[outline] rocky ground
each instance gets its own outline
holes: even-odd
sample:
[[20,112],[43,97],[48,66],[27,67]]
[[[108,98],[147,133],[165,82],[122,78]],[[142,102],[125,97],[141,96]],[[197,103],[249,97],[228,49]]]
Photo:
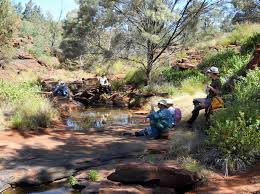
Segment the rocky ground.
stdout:
[[[175,193],[176,184],[173,188],[162,188],[162,184],[167,177],[162,178],[160,172],[172,174],[183,175],[177,170],[182,168],[174,161],[161,161],[159,156],[157,164],[161,167],[149,166],[145,157],[153,153],[155,158],[168,151],[169,144],[169,140],[150,140],[128,136],[123,136],[124,132],[134,132],[144,128],[147,124],[126,125],[128,126],[117,125],[109,126],[100,132],[93,129],[86,131],[71,131],[65,130],[66,126],[58,122],[52,128],[35,131],[26,131],[8,130],[0,133],[0,192],[11,186],[37,185],[65,179],[73,173],[78,179],[82,179],[87,188],[82,191],[82,193],[89,193],[100,189],[100,193]],[[226,177],[220,172],[210,172],[207,181],[202,184],[197,184],[189,193],[260,193],[260,165],[258,161],[255,167],[244,173],[234,176]],[[0,75],[2,79],[16,79],[20,77],[24,79],[23,75],[24,73],[30,76],[30,72],[38,72],[40,77],[48,72],[48,78],[53,78],[57,79],[57,75],[60,75],[60,79],[71,76],[73,80],[88,76],[83,72],[77,72],[71,73],[67,77],[67,72],[63,70],[50,70],[41,62],[24,53],[18,53],[17,59],[13,61],[10,65],[0,70]],[[192,108],[191,104],[193,97],[202,97],[203,93],[199,93],[192,95],[185,95],[174,98],[175,102],[182,109],[184,116],[188,115]],[[96,169],[99,174],[99,181],[95,183],[85,179],[90,169]],[[127,175],[120,172],[119,164],[127,164],[125,168],[130,167],[133,162],[138,165],[131,169],[131,173]],[[130,180],[131,185],[123,185],[120,181],[127,182],[126,177],[132,175],[144,175],[148,176],[141,176],[141,180]],[[118,178],[110,178],[119,182],[113,182],[106,180],[116,169],[119,173]],[[151,183],[161,187],[151,189],[151,185],[145,185],[147,182],[143,179],[150,181],[158,180],[160,181]],[[65,106],[61,111],[75,110],[74,108]],[[196,180],[192,178],[194,174],[191,173],[186,176],[187,180]],[[187,130],[186,128],[180,127],[175,130]],[[191,61],[195,57],[190,57]],[[121,180],[117,179],[121,176]],[[142,168],[148,166],[149,168]]]
[[[71,131],[63,130],[67,127],[60,122],[53,128],[34,131],[24,131],[10,130],[0,133],[0,188],[3,190],[13,185],[21,186],[45,183],[60,180],[64,180],[73,173],[86,187],[81,193],[88,193],[99,190],[102,193],[175,193],[174,188],[162,187],[163,182],[174,173],[180,180],[178,170],[182,168],[174,160],[164,161],[159,160],[161,155],[167,152],[169,145],[169,140],[150,140],[129,136],[123,136],[124,132],[134,132],[144,128],[145,124],[134,124],[125,126],[119,125],[107,126],[105,130],[99,131],[92,129],[88,131]],[[188,193],[257,193],[260,189],[260,167],[258,163],[254,168],[246,173],[235,176],[224,177],[222,173],[217,173],[211,172],[208,176],[208,180],[203,184],[199,184],[193,189],[186,187],[194,191]],[[189,95],[175,98],[176,104],[180,104],[186,116],[192,107],[189,102],[193,97]],[[86,179],[88,173],[90,169],[96,169],[99,174],[99,182],[91,182]],[[159,167],[150,166],[145,158],[152,153],[154,158],[158,156],[158,163]],[[117,169],[118,174],[108,179],[119,181],[115,182],[108,181],[107,177]],[[119,164],[122,165],[126,164],[127,174],[123,171],[117,168]],[[198,181],[192,178],[194,176],[191,172],[182,183],[190,180]],[[145,185],[151,181],[154,184],[160,186],[155,188],[150,185]],[[160,174],[166,174],[166,178],[162,178]],[[176,130],[187,130],[184,128],[180,127]],[[130,175],[128,170],[131,166],[132,169]],[[139,164],[133,167],[129,163],[134,164]],[[200,96],[203,95],[199,93],[194,96]],[[161,180],[155,184],[155,180]],[[172,131],[173,136],[176,131]],[[131,185],[128,185],[130,179]],[[127,184],[120,183],[120,181]]]

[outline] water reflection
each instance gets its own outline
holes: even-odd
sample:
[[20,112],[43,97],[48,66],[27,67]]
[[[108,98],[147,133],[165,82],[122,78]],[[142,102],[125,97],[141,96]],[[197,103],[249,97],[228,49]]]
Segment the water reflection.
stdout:
[[71,194],[70,190],[65,188],[58,188],[60,189],[55,189],[47,191],[39,192],[33,192],[27,194]]
[[75,194],[79,192],[74,191],[74,190],[67,186],[62,186],[58,187],[58,185],[51,185],[47,186],[43,185],[41,186],[36,187],[20,188],[10,189],[4,192],[3,194]]
[[66,120],[66,123],[69,129],[78,130],[87,130],[90,128],[95,128],[99,129],[110,125],[125,125],[136,124],[141,123],[142,119],[143,118],[139,116],[135,116],[128,110],[120,109],[100,108],[96,108],[94,109],[88,109],[83,112],[77,112],[72,114],[71,117]]

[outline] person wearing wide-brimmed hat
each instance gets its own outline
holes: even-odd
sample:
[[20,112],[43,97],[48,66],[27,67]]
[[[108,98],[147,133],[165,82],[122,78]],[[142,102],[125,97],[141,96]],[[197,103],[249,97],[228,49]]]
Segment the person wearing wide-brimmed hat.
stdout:
[[135,133],[136,136],[145,136],[153,138],[163,138],[167,136],[168,136],[168,132],[173,126],[173,119],[172,114],[168,109],[168,105],[166,101],[167,100],[161,100],[158,102],[158,106],[159,110],[155,112],[156,111],[151,112],[147,117],[150,121],[150,126],[146,128],[145,129]]
[[190,119],[187,121],[188,125],[188,127],[192,127],[193,124],[197,118],[200,110],[208,108],[210,105],[212,98],[216,96],[220,95],[222,85],[219,76],[219,70],[217,67],[211,66],[213,67],[208,68],[206,72],[207,76],[211,79],[211,84],[206,86],[206,92],[208,93],[206,98],[198,98],[193,100],[194,108],[193,112],[192,110],[192,115]]

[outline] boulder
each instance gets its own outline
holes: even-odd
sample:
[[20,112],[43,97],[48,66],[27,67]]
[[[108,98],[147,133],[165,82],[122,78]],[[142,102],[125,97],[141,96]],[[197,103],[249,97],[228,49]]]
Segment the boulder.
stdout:
[[131,184],[138,184],[145,185],[154,184],[163,187],[174,188],[179,190],[183,190],[199,181],[197,174],[187,170],[181,169],[177,169],[161,165],[156,165],[148,163],[131,163],[129,164],[121,165],[117,167],[115,172],[108,176],[108,180],[124,183]]
[[18,59],[34,59],[33,55],[32,55],[29,53],[24,51],[20,51],[16,54],[18,54]]
[[115,172],[108,176],[107,179],[113,181],[124,183],[128,183],[132,184],[137,183],[143,184],[147,183],[151,181],[158,180],[157,166],[147,163],[133,163],[129,164],[126,164],[120,165],[116,168]]
[[255,70],[253,69],[260,68],[260,44],[258,45],[257,45],[256,49],[253,56],[254,56],[251,61],[250,61],[246,67],[246,69]]

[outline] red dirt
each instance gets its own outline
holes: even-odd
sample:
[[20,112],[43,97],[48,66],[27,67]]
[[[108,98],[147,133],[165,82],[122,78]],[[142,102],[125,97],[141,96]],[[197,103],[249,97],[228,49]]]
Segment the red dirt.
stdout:
[[[31,147],[35,149],[39,148],[42,149],[51,151],[56,149],[60,146],[64,146],[63,149],[69,152],[72,151],[76,152],[75,147],[80,145],[86,148],[86,154],[88,146],[96,146],[100,144],[105,144],[111,141],[120,141],[120,138],[114,136],[116,132],[119,132],[123,130],[118,128],[113,132],[113,136],[93,134],[88,134],[78,132],[59,130],[54,131],[49,129],[43,130],[37,132],[33,131],[20,132],[15,130],[3,132],[0,133],[0,157],[3,158],[13,157],[17,155],[17,152],[25,147]],[[225,177],[218,173],[212,173],[209,175],[207,184],[200,186],[190,193],[249,193],[255,193],[260,192],[260,162],[255,167],[247,172],[235,176]],[[157,144],[161,142],[153,142],[150,143],[150,147],[157,147],[153,144],[159,145]],[[27,155],[22,159],[29,159]],[[0,164],[2,170],[4,166]],[[133,140],[136,138],[130,138]],[[137,139],[135,141],[139,142]]]
[[207,183],[197,188],[192,192],[189,192],[189,194],[193,193],[210,194],[219,194],[219,193],[223,194],[240,193],[238,194],[252,193],[259,194],[260,192],[260,162],[258,162],[254,167],[250,169],[246,172],[238,174],[233,176],[225,177],[221,174],[217,173],[213,173],[209,174]]

